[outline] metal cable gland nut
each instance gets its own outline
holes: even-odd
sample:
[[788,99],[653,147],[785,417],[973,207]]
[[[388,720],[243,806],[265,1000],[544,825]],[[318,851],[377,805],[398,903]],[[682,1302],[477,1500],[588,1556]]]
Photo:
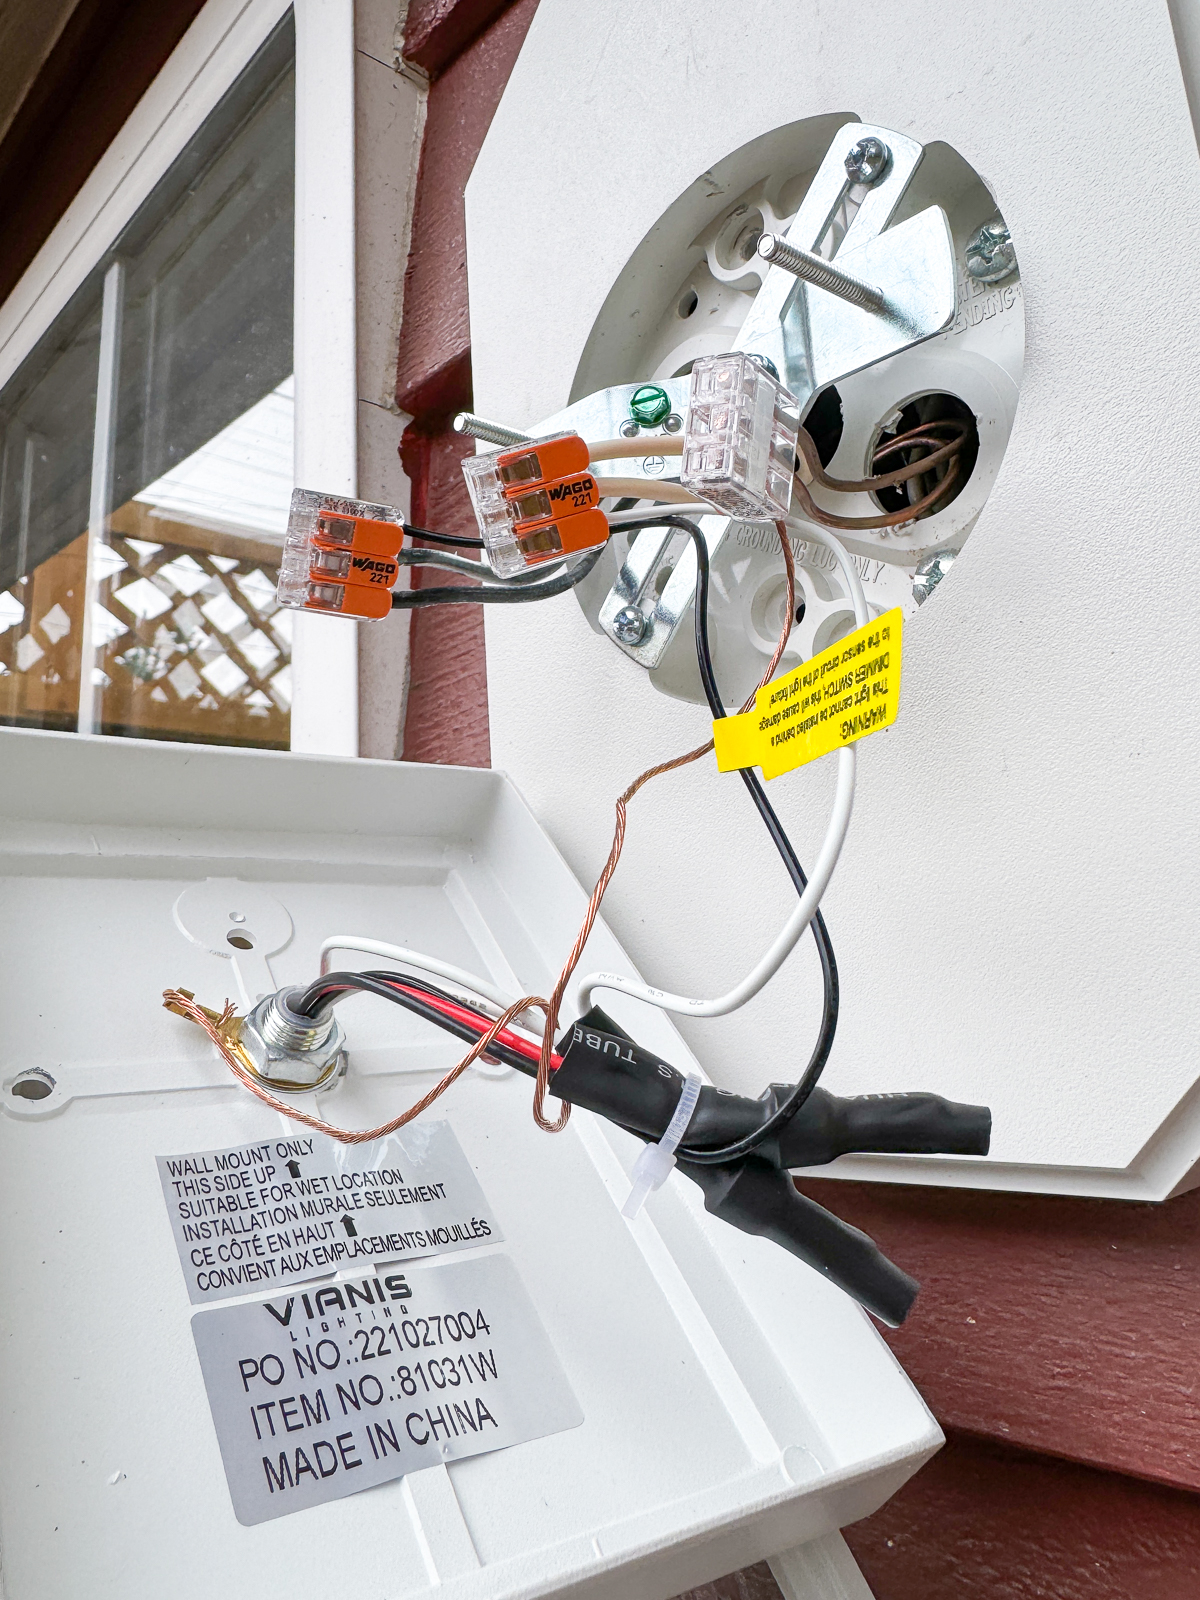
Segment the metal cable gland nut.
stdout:
[[282,1088],[305,1090],[320,1087],[344,1070],[345,1035],[331,1009],[323,1017],[311,1018],[292,1010],[288,1003],[289,998],[298,997],[301,991],[291,988],[261,999],[242,1021],[238,1041],[261,1078]]
[[999,282],[1017,270],[1017,262],[1009,228],[998,215],[977,229],[968,241],[965,249],[967,273],[976,281],[988,284]]
[[845,159],[845,171],[851,182],[872,185],[882,177],[890,164],[891,152],[884,142],[872,135],[859,140],[852,148]]
[[648,625],[647,618],[636,606],[628,605],[618,611],[611,624],[614,636],[621,642],[630,646],[638,645],[645,636]]

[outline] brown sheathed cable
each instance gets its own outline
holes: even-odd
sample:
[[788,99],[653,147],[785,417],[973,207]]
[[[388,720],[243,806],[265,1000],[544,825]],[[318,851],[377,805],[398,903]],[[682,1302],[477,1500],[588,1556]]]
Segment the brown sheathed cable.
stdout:
[[[932,449],[932,454],[896,470],[859,480],[848,480],[831,477],[824,471],[814,442],[805,429],[801,428],[798,436],[797,447],[812,481],[832,491],[846,493],[873,492],[896,485],[922,475],[960,453],[964,445],[967,431],[964,424],[953,418],[921,425],[879,446],[874,453],[872,464],[899,450],[921,446]],[[947,443],[929,435],[933,430],[953,429],[956,436]]]
[[957,480],[959,468],[959,458],[956,454],[951,461],[945,477],[923,498],[899,511],[872,517],[853,518],[836,515],[817,506],[803,483],[798,477],[794,479],[794,491],[803,508],[804,515],[810,520],[819,524],[843,530],[857,530],[880,529],[903,525],[916,519],[925,511],[933,508]]

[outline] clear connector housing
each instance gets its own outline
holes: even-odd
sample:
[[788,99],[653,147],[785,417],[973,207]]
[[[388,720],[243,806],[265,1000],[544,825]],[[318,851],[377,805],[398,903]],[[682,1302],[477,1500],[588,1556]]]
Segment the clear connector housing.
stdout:
[[505,499],[496,453],[488,453],[465,457],[462,466],[466,485],[490,565],[498,577],[507,578],[523,572],[527,564],[516,539],[514,507]]
[[750,354],[732,353],[698,359],[692,368],[680,482],[729,514],[756,520],[773,519],[787,514],[790,504],[800,412],[795,398]]
[[588,445],[576,434],[568,432],[464,459],[461,466],[490,567],[501,578],[515,577],[539,562],[604,541],[608,525],[593,511],[600,498],[593,478],[588,472]]
[[401,512],[392,507],[298,488],[293,491],[276,595],[281,605],[304,610],[314,601],[319,605],[340,606],[344,597],[339,589],[335,600],[333,586],[321,585],[322,593],[313,592],[319,586],[309,584],[316,573],[344,579],[349,573],[357,518],[398,525],[395,548],[399,548],[403,537]]

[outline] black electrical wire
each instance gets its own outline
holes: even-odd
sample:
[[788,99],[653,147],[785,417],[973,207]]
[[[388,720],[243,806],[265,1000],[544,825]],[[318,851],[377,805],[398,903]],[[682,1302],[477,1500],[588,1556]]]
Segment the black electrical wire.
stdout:
[[[288,1002],[290,1010],[306,1016],[316,1016],[324,1003],[337,998],[350,990],[359,990],[390,1001],[433,1023],[469,1044],[475,1044],[493,1021],[488,1017],[477,1031],[394,986],[400,984],[420,990],[458,1005],[465,1003],[432,985],[403,973],[375,972],[342,972],[326,974]],[[536,1062],[505,1045],[497,1039],[488,1046],[487,1054],[532,1076],[536,1074]]]
[[[821,964],[824,1006],[817,1040],[802,1078],[770,1117],[754,1132],[727,1146],[705,1149],[680,1145],[677,1156],[694,1165],[722,1165],[748,1155],[792,1119],[816,1086],[831,1049],[836,1030],[840,995],[836,960],[823,916],[818,908],[810,924]],[[392,593],[393,609],[414,609],[426,605],[464,603],[521,603],[566,592],[590,572],[603,552],[603,546],[588,554],[575,568],[550,581],[511,589],[498,585],[436,588]],[[710,574],[707,546],[698,525],[686,518],[664,512],[621,525],[628,533],[659,526],[678,527],[692,538],[697,556],[697,593],[695,607],[695,642],[701,681],[714,719],[727,716],[715,678],[708,629]],[[392,984],[398,980],[440,995],[434,987],[399,975],[347,973],[328,976],[306,990],[296,1006],[307,1013],[329,995],[334,978],[339,988],[359,988],[401,1005],[468,1042],[474,1043],[480,1035],[436,1009],[398,991]],[[739,772],[800,896],[807,888],[807,878],[792,845],[766,795],[758,775],[749,767]],[[527,1058],[497,1043],[488,1053],[521,1071],[529,1071]],[[406,532],[442,542],[482,547],[482,540],[457,540],[406,527]]]
[[435,544],[457,547],[484,549],[484,541],[480,538],[455,536],[412,526],[405,523],[403,527],[405,534],[414,538],[419,538]]
[[498,582],[506,586],[521,586],[544,580],[552,574],[558,574],[562,566],[562,559],[544,563],[507,579],[497,580],[488,564],[468,557],[458,556],[442,549],[405,548],[400,551],[396,558],[400,566],[417,567],[429,566],[457,572],[469,577],[487,582]]
[[[822,1018],[816,1042],[802,1078],[770,1117],[756,1131],[729,1145],[713,1149],[695,1149],[681,1144],[676,1156],[695,1165],[721,1165],[749,1154],[791,1120],[815,1088],[829,1056],[837,1027],[840,993],[836,959],[823,916],[819,908],[810,923],[821,966],[823,990]],[[697,556],[697,591],[695,605],[695,641],[700,677],[714,719],[722,719],[727,715],[715,678],[708,629],[710,573],[707,546],[699,526],[685,517],[664,513],[622,525],[633,532],[651,526],[672,526],[691,536]],[[752,768],[742,768],[739,772],[791,877],[798,894],[803,895],[808,881],[793,847],[765,793],[761,780]]]
[[510,587],[502,583],[392,591],[392,610],[409,610],[442,604],[516,604],[546,599],[568,591],[582,581],[597,563],[606,546],[602,545],[587,553],[574,568],[551,580]]

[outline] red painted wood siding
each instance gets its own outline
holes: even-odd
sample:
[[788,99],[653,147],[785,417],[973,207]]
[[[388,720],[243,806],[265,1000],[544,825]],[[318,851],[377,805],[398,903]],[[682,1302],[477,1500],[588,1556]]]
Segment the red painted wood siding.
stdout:
[[[489,767],[490,748],[482,607],[445,605],[412,612],[407,712],[401,753],[404,760]],[[427,435],[411,425],[404,433],[401,458],[412,483],[411,520],[415,526],[428,526],[452,533],[478,536],[474,518],[466,497],[460,463],[473,444],[445,428]],[[413,587],[470,586],[470,580],[437,568],[412,569]]]
[[1159,1205],[885,1185],[804,1181],[802,1190],[875,1238],[882,1248],[922,1282],[922,1291],[908,1325],[885,1336],[945,1427],[1173,1486],[1200,1491],[1200,1190]]
[[[412,519],[415,524],[463,534],[476,532],[458,462],[471,446],[449,430],[452,414],[471,405],[470,345],[463,190],[536,7],[536,0],[520,0],[504,9],[483,0],[413,0],[406,21],[405,56],[440,73],[431,84],[414,206],[412,246],[406,272],[396,391],[397,405],[414,419],[405,433],[401,456],[412,483]],[[402,752],[404,759],[481,766],[490,766],[482,610],[468,605],[414,611],[410,642],[410,677]],[[428,570],[415,575],[416,587],[445,583],[448,576]]]
[[[845,1530],[845,1538],[878,1600],[1195,1600],[1200,1591],[1200,1508],[1191,1494],[951,1433],[946,1446],[896,1497],[871,1518]],[[1014,1387],[1020,1383],[1017,1363],[1008,1363]]]

